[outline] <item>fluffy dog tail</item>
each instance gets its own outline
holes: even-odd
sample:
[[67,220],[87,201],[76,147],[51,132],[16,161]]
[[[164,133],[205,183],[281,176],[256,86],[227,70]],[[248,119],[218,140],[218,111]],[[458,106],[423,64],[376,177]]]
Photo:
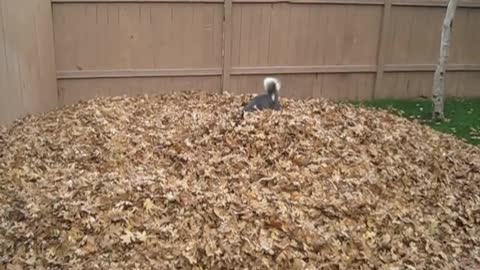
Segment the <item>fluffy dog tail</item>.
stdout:
[[269,96],[278,96],[281,86],[281,84],[279,80],[275,78],[271,77],[266,77],[264,80],[264,88],[266,92],[267,92]]

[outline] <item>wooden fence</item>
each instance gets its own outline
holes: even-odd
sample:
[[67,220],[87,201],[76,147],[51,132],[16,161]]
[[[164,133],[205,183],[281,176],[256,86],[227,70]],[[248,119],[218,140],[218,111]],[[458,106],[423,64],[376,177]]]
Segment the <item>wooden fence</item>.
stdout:
[[0,0],[0,125],[11,122],[18,117],[30,113],[37,113],[53,108],[57,103],[57,88],[55,76],[55,69],[53,39],[52,12],[50,2],[43,0]]
[[[1,0],[1,11],[0,62],[1,73],[0,122],[22,114],[97,96],[148,93],[153,94],[184,90],[200,90],[212,92],[250,93],[261,91],[263,76],[274,75],[282,79],[283,95],[297,98],[322,96],[334,99],[359,99],[430,96],[433,74],[439,49],[441,25],[447,0],[30,0]],[[480,90],[480,0],[463,0],[460,4],[454,24],[452,46],[447,75],[447,94],[453,96],[480,96]]]
[[[297,98],[323,96],[335,99],[367,99],[372,98],[429,96],[439,45],[441,25],[447,1],[431,0],[207,0],[142,0],[138,1],[53,0],[53,15],[58,78],[62,102],[69,103],[98,95],[149,93],[194,89],[216,92],[248,93],[261,91],[262,77],[270,73],[283,79],[284,95]],[[480,1],[462,1],[455,21],[447,85],[449,95],[465,96],[478,95],[480,91],[480,33]]]

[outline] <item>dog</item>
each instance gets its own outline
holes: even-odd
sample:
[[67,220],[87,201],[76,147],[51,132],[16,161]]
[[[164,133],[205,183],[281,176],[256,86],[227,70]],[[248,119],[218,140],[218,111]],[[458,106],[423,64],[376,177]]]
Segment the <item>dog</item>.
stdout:
[[250,112],[266,110],[268,109],[273,110],[280,111],[281,107],[279,95],[281,84],[279,80],[275,78],[271,77],[266,77],[264,80],[264,89],[266,92],[266,94],[256,96],[243,108],[243,112]]

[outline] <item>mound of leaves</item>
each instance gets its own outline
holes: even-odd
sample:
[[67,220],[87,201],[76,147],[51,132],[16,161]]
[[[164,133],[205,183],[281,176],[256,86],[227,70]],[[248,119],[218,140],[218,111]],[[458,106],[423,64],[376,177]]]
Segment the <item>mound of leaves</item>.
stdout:
[[366,109],[315,99],[299,101],[282,99],[283,112],[267,111],[240,115],[239,110],[249,96],[221,96],[196,93],[162,96],[101,98],[56,110],[42,115],[26,117],[0,132],[0,268],[7,269],[381,269],[480,269],[480,149],[419,124],[383,111]]

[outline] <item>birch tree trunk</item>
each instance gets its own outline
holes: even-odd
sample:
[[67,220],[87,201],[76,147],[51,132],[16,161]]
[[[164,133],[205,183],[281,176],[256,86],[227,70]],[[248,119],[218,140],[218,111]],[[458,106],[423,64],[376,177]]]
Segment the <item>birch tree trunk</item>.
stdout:
[[452,28],[453,21],[458,1],[459,0],[450,0],[448,4],[446,14],[443,22],[442,29],[439,60],[436,69],[434,76],[433,89],[432,102],[433,100],[433,114],[432,116],[434,120],[444,120],[444,106],[445,84],[445,72],[449,54],[449,50]]

